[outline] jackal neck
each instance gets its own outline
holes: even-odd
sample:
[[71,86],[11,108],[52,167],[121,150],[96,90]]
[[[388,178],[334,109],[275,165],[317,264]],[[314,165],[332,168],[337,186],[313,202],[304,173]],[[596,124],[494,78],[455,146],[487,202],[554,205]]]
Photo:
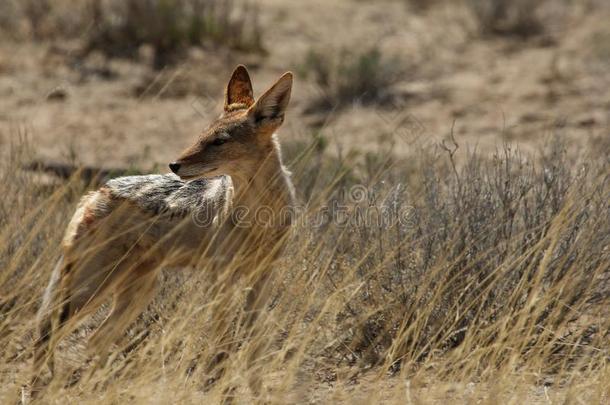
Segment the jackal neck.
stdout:
[[249,177],[232,178],[234,189],[234,195],[233,208],[246,209],[251,215],[264,210],[275,215],[279,215],[281,211],[292,208],[295,204],[295,191],[290,177],[290,173],[283,164],[280,147],[276,135],[273,135],[272,142],[272,147],[268,155],[263,158],[256,172],[249,174]]

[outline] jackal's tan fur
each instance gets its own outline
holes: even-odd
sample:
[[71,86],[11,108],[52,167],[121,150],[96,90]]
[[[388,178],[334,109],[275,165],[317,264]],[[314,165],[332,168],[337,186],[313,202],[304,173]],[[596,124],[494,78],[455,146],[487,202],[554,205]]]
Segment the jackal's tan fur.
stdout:
[[[280,213],[294,204],[294,190],[288,173],[282,163],[280,149],[275,132],[282,123],[292,87],[292,74],[286,73],[255,102],[248,72],[243,66],[237,66],[227,86],[223,113],[176,162],[170,164],[173,174],[124,177],[112,180],[98,190],[83,197],[67,229],[63,243],[63,256],[55,268],[39,313],[39,338],[35,352],[35,370],[37,374],[46,362],[53,372],[53,343],[110,297],[114,303],[110,314],[90,339],[89,346],[99,353],[105,353],[108,347],[147,305],[153,294],[160,266],[182,266],[199,264],[201,258],[208,258],[221,265],[231,259],[239,262],[237,275],[246,274],[275,258],[290,224],[289,217]],[[260,306],[260,293],[266,284],[264,274],[253,284],[247,303],[251,313]],[[255,222],[255,212],[262,207],[266,209],[266,224]]]

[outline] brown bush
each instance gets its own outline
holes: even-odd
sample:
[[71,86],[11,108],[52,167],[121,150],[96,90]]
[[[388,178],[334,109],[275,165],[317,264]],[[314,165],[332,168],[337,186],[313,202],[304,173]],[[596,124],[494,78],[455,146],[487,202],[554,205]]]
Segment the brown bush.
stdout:
[[257,8],[249,3],[220,0],[89,0],[75,3],[63,1],[51,2],[47,0],[26,0],[19,3],[4,6],[11,17],[0,21],[5,31],[12,32],[14,37],[31,37],[38,40],[46,40],[59,37],[79,38],[84,45],[83,54],[97,49],[111,56],[135,57],[140,46],[149,44],[154,50],[154,67],[159,68],[176,61],[190,46],[223,46],[248,52],[263,52],[262,33]]
[[514,36],[525,38],[544,32],[544,26],[537,13],[544,1],[545,0],[467,0],[466,4],[472,11],[478,23],[482,34],[487,35],[493,35]]
[[354,50],[347,48],[320,50],[312,49],[308,52],[299,68],[299,72],[302,76],[312,78],[319,88],[319,96],[312,102],[311,109],[334,107],[344,107],[353,103],[370,104],[382,104],[392,99],[392,87],[406,70],[399,59],[382,55],[381,50],[374,46],[363,49],[358,48]]

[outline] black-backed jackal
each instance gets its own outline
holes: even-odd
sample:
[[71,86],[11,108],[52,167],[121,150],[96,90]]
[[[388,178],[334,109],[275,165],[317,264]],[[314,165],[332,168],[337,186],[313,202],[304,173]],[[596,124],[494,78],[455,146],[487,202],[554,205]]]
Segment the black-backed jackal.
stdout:
[[[221,264],[229,259],[239,262],[236,277],[269,264],[280,252],[283,239],[290,226],[290,218],[283,212],[293,206],[294,192],[289,173],[282,163],[280,148],[275,132],[282,124],[291,93],[292,73],[286,73],[255,102],[250,77],[244,66],[238,66],[233,73],[226,90],[223,114],[170,166],[171,174],[122,177],[111,180],[98,190],[83,197],[67,229],[63,242],[63,254],[52,275],[39,312],[39,337],[35,349],[34,372],[37,377],[46,364],[53,373],[53,353],[57,340],[75,328],[79,321],[96,310],[109,298],[114,298],[111,312],[89,340],[89,347],[103,358],[110,346],[143,310],[152,298],[160,266],[197,266],[202,258]],[[253,322],[264,301],[265,273],[256,277],[246,301],[247,310]],[[254,217],[262,207],[270,224],[257,224]]]

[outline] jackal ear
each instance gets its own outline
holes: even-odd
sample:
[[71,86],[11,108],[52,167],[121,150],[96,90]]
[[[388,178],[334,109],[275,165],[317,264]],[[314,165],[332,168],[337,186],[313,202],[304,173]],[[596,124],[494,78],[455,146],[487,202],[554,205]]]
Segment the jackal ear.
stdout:
[[250,77],[246,68],[242,65],[238,65],[235,69],[228,83],[225,93],[224,111],[227,112],[237,109],[248,108],[254,103],[253,90]]
[[250,108],[249,113],[257,123],[261,123],[264,120],[283,120],[284,114],[290,99],[291,91],[293,80],[293,76],[291,72],[287,72],[278,79],[278,81],[259,98],[254,105]]

